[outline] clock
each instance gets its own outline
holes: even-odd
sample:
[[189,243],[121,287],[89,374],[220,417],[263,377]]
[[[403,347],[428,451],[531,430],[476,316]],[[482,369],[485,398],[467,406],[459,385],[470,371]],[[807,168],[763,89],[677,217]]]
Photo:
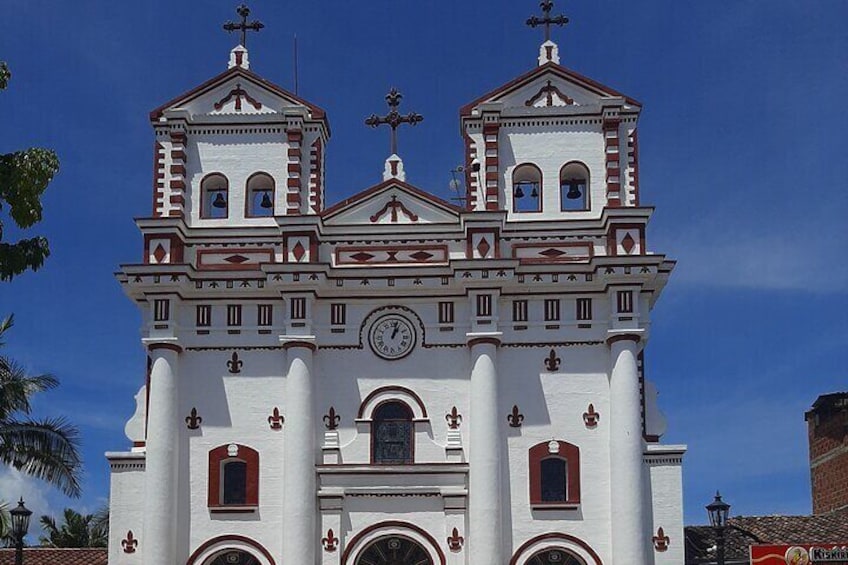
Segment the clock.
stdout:
[[373,323],[369,332],[369,343],[375,354],[387,360],[395,360],[400,359],[408,355],[414,347],[416,342],[416,332],[411,322],[403,316],[396,314],[388,314],[379,318]]

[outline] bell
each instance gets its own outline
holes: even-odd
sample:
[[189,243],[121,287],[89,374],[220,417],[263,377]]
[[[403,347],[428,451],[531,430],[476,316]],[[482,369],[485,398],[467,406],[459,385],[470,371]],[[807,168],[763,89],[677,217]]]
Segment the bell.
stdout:
[[573,200],[580,199],[582,195],[577,184],[573,183],[569,185],[569,189],[565,198]]
[[222,192],[217,192],[214,200],[212,206],[216,208],[227,208],[227,203]]
[[272,208],[273,204],[270,197],[270,193],[268,192],[264,192],[262,198],[260,205],[261,208],[268,209]]
[[531,192],[531,197],[534,198],[538,198],[538,191],[536,187],[534,186]]
[[522,198],[524,197],[524,193],[520,185],[516,188],[514,195],[517,198]]

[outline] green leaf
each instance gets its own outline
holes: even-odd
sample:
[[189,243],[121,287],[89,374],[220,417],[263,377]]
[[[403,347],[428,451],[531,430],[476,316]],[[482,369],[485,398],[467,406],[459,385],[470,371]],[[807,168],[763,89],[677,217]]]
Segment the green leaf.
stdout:
[[8,80],[11,78],[11,74],[6,63],[0,60],[0,91],[6,88],[8,84]]
[[26,229],[41,220],[42,214],[41,196],[59,169],[59,161],[57,155],[51,150],[39,148],[31,148],[23,151],[0,155],[0,198],[9,205],[9,214],[19,227]]

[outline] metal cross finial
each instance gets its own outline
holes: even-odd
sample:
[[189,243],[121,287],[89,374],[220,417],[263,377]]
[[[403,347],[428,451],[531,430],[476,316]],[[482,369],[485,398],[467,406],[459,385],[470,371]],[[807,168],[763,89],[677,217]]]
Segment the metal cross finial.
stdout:
[[250,10],[247,5],[243,4],[238,6],[236,11],[242,19],[241,23],[228,22],[223,25],[223,29],[229,32],[237,31],[241,31],[241,40],[240,44],[242,47],[246,47],[246,34],[248,30],[259,32],[265,25],[256,19],[248,24],[247,19],[250,13]]
[[541,0],[540,5],[545,17],[541,18],[532,15],[526,22],[528,26],[535,28],[540,25],[544,25],[545,29],[545,42],[550,41],[550,29],[552,25],[563,26],[569,22],[569,19],[562,14],[551,18],[551,12],[553,8],[553,0]]
[[391,155],[397,154],[397,128],[402,124],[407,123],[414,126],[423,121],[424,117],[412,111],[405,116],[400,114],[397,110],[403,95],[397,89],[393,87],[385,98],[390,110],[386,116],[380,116],[373,114],[365,120],[365,124],[375,128],[381,125],[386,124],[391,127]]

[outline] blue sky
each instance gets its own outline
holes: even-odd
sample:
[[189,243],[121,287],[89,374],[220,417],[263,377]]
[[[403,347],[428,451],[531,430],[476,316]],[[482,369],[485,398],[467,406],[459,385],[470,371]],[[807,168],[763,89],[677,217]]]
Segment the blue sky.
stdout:
[[[557,3],[573,22],[554,34],[565,65],[642,101],[640,136],[642,201],[658,207],[649,230],[649,247],[680,261],[655,311],[648,357],[649,377],[657,383],[670,430],[663,441],[690,445],[684,470],[686,523],[703,523],[711,493],[720,488],[736,514],[809,513],[810,497],[804,412],[819,394],[848,389],[844,359],[848,337],[848,190],[843,143],[848,126],[844,104],[848,97],[848,4],[842,0],[700,2],[677,0],[633,2],[585,0]],[[17,322],[4,351],[36,372],[55,372],[63,386],[38,400],[39,413],[67,415],[82,428],[86,463],[85,495],[72,505],[92,510],[108,497],[108,469],[102,452],[126,448],[123,428],[145,369],[137,313],[112,276],[119,263],[140,261],[142,245],[131,218],[150,214],[152,133],[147,118],[149,110],[225,69],[234,38],[219,29],[223,21],[234,18],[235,0],[117,2],[102,0],[27,0],[4,12],[0,25],[0,57],[13,69],[11,87],[0,95],[0,152],[41,145],[57,150],[63,167],[45,195],[45,221],[34,231],[49,237],[53,253],[42,270],[0,285],[0,314],[14,312]],[[252,69],[282,86],[292,88],[292,37],[299,36],[300,94],[327,110],[334,133],[328,149],[328,201],[335,202],[379,181],[387,146],[386,133],[372,131],[361,123],[371,112],[384,112],[383,95],[393,85],[405,94],[402,110],[423,113],[425,122],[400,134],[400,148],[411,183],[448,198],[449,170],[463,161],[457,116],[460,105],[534,67],[541,35],[522,24],[538,7],[536,0],[254,2],[251,8],[267,29],[249,39]],[[36,511],[60,510],[68,501],[42,484],[0,470],[0,498],[27,497]]]

